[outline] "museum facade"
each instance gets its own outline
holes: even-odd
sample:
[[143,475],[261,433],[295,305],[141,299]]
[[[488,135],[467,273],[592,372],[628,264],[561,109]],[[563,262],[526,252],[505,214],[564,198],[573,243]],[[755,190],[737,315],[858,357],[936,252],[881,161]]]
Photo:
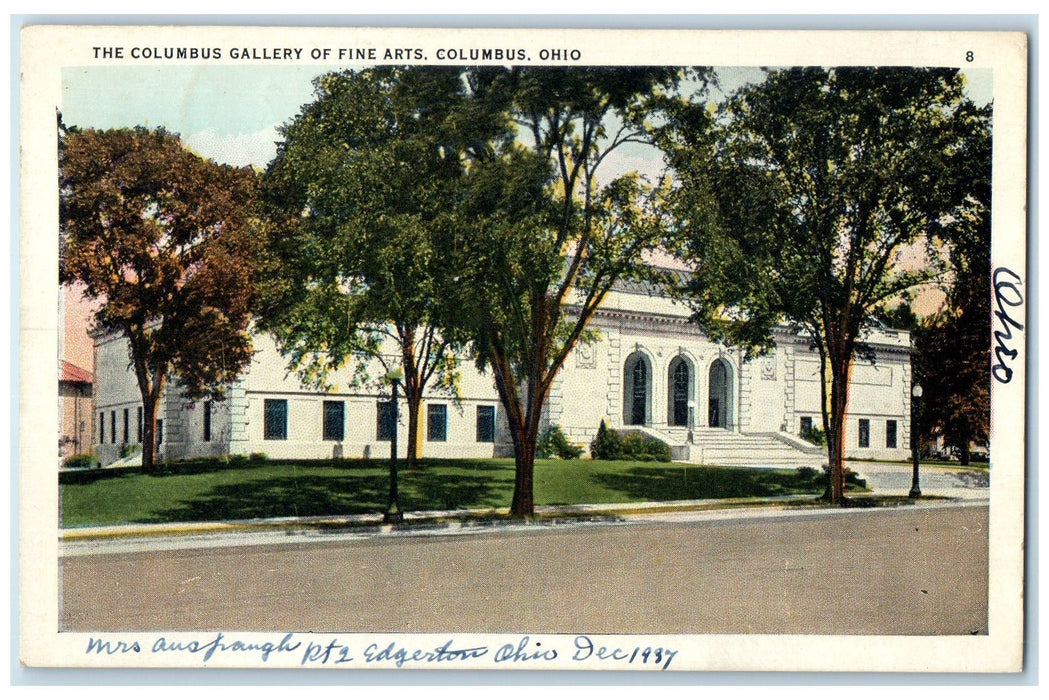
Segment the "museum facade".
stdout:
[[[801,439],[811,428],[821,428],[819,357],[806,337],[777,327],[773,352],[748,361],[741,350],[710,341],[690,320],[687,308],[648,283],[624,282],[610,292],[590,323],[597,340],[574,348],[556,379],[544,408],[543,424],[560,426],[571,441],[588,447],[603,419],[610,428],[641,432],[669,443],[675,460],[708,464],[758,466],[819,466],[826,463],[826,450]],[[328,392],[304,387],[268,335],[256,333],[254,359],[221,400],[189,401],[173,379],[158,405],[158,458],[168,460],[208,456],[264,454],[272,459],[389,457],[393,413],[388,385],[352,387],[350,370],[336,372]],[[846,454],[848,458],[905,459],[909,456],[911,367],[909,333],[876,328],[864,340],[874,352],[874,361],[855,360],[846,428]],[[427,391],[420,415],[419,455],[437,458],[481,458],[513,454],[493,379],[464,357],[458,398]],[[94,449],[102,465],[133,459],[142,437],[142,403],[123,336],[97,332],[95,338]],[[402,397],[399,411],[398,452],[404,455],[407,417]],[[373,377],[385,374],[377,360],[367,373]],[[384,348],[395,357],[396,347]]]

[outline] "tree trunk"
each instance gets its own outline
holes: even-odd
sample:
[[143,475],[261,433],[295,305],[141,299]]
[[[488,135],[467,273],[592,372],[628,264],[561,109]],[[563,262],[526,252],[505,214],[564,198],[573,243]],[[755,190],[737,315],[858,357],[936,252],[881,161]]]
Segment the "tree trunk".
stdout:
[[419,452],[420,434],[420,420],[422,400],[422,391],[415,388],[405,392],[408,415],[408,427],[406,457],[406,461],[409,469],[416,469]]
[[155,441],[156,411],[156,403],[152,397],[151,392],[143,392],[143,424],[142,447],[142,469],[146,474],[154,471],[156,445]]
[[418,366],[416,357],[415,338],[416,328],[412,326],[398,327],[398,334],[401,347],[401,357],[404,374],[404,382],[403,386],[408,412],[408,430],[406,450],[406,460],[409,469],[416,469],[419,452],[420,434],[419,428],[423,390],[422,368]]
[[146,359],[144,350],[145,344],[141,336],[132,332],[133,329],[125,329],[131,348],[132,359],[143,404],[142,469],[146,473],[154,472],[156,449],[156,411],[166,380],[166,370],[151,369]]
[[515,454],[515,482],[510,511],[512,517],[530,517],[534,515],[534,464],[536,456],[539,420],[543,399],[530,394],[526,399],[527,404],[525,410],[507,414]]
[[156,446],[156,408],[160,401],[160,391],[164,386],[164,377],[156,380],[148,390],[143,390],[142,397],[142,470],[149,474],[155,470]]
[[533,484],[536,441],[534,437],[530,440],[524,438],[518,445],[515,439],[515,483],[510,512],[513,517],[531,517],[534,513],[534,493]]
[[851,358],[841,362],[831,362],[831,413],[829,417],[830,431],[828,442],[830,473],[830,501],[833,505],[844,497],[845,483],[845,430],[848,401],[849,379],[851,364]]
[[546,391],[533,388],[535,384],[529,381],[528,396],[522,400],[516,386],[505,380],[511,376],[505,356],[497,354],[493,363],[496,369],[496,385],[506,416],[514,450],[515,464],[515,480],[510,512],[513,517],[530,517],[534,515],[534,466],[538,433],[539,418]]
[[560,365],[556,361],[554,367],[549,367],[550,360],[547,356],[548,343],[554,329],[547,327],[548,312],[543,294],[536,294],[533,336],[533,343],[529,351],[531,360],[520,383],[515,383],[515,375],[499,334],[494,332],[490,337],[493,349],[492,364],[495,370],[495,383],[505,412],[513,443],[515,458],[515,483],[510,512],[513,517],[530,517],[534,515],[534,465],[542,409]]
[[971,432],[967,430],[963,430],[961,433],[960,448],[960,464],[967,467],[970,463],[971,455],[970,450]]

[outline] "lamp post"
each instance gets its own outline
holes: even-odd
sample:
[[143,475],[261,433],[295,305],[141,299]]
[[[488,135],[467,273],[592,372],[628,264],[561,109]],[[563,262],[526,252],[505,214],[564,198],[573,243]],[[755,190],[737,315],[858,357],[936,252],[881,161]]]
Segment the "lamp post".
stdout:
[[383,518],[384,523],[398,523],[403,521],[403,516],[398,503],[398,488],[397,477],[398,473],[397,454],[398,402],[398,387],[403,375],[403,370],[400,366],[387,373],[386,378],[392,384],[391,407],[391,415],[392,419],[391,436],[390,483],[388,506]]
[[921,494],[919,483],[920,431],[921,398],[923,394],[923,390],[920,384],[916,383],[912,386],[911,419],[912,476],[912,484],[909,494],[909,498],[919,498]]
[[690,444],[694,444],[695,415],[696,403],[694,399],[689,399],[687,403],[688,409],[688,440]]

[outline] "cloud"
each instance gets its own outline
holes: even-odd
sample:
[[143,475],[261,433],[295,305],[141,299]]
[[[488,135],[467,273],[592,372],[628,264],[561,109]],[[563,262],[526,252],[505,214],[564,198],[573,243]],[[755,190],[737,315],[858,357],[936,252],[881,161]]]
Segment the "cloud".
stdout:
[[263,169],[276,155],[276,144],[280,139],[276,126],[269,126],[252,133],[223,135],[211,128],[188,135],[182,135],[184,144],[202,156],[223,163],[239,167],[249,165],[253,165]]

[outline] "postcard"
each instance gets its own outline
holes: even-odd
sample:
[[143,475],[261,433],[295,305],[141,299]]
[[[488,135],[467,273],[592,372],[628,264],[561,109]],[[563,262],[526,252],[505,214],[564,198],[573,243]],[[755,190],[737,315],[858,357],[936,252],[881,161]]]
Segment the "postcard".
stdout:
[[21,31],[19,465],[20,659],[26,667],[716,671],[1018,672],[1023,670],[1027,276],[1027,36],[1008,32],[729,31],[155,26],[27,26]]

